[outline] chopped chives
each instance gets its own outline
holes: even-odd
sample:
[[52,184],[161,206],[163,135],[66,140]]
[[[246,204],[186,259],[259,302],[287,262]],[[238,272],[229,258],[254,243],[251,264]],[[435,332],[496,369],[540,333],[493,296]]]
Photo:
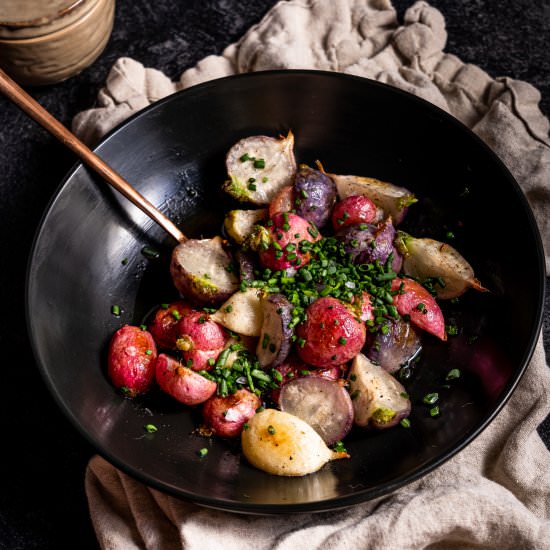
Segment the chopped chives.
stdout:
[[265,168],[265,160],[263,159],[255,159],[253,162],[253,164],[254,168],[258,169],[262,169]]
[[461,373],[459,369],[455,368],[456,369],[451,369],[448,373],[446,377],[446,380],[451,380],[456,379],[460,377]]

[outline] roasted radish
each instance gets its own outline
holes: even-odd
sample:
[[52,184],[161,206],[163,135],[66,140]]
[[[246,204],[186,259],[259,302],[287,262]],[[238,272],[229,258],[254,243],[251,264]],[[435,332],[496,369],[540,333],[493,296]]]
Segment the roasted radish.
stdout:
[[260,205],[268,205],[281,188],[292,183],[296,170],[296,163],[293,152],[294,140],[294,135],[290,131],[286,138],[277,139],[265,136],[253,136],[240,140],[229,151],[226,158],[226,166],[229,179],[224,185],[224,190],[239,201],[249,202]]
[[430,293],[421,285],[412,279],[405,277],[401,279],[397,278],[392,281],[392,291],[396,292],[393,298],[393,303],[397,309],[400,315],[405,315],[409,316],[411,322],[418,327],[426,331],[443,340],[447,339],[443,314],[436,301]]
[[361,349],[365,343],[366,333],[365,325],[357,320],[347,307],[337,299],[330,297],[325,297],[317,300],[307,308],[307,319],[297,327],[297,352],[301,359],[307,363],[317,367],[327,367],[339,365],[352,359]]
[[457,297],[464,293],[469,287],[479,291],[487,291],[475,277],[472,267],[460,254],[456,249],[449,245],[429,238],[415,238],[408,234],[400,231],[397,236],[396,243],[399,251],[404,256],[403,265],[403,272],[422,281],[430,278],[435,280],[433,287],[439,299],[449,299]]
[[225,300],[238,289],[238,280],[232,268],[232,257],[222,248],[222,240],[219,236],[211,239],[188,239],[174,248],[171,261],[170,270],[173,282],[179,292],[184,296],[201,304],[216,304]]
[[224,227],[228,235],[238,244],[243,244],[252,231],[255,225],[264,220],[267,219],[268,215],[267,209],[259,209],[255,210],[232,210],[225,216],[224,223]]
[[410,413],[411,404],[403,386],[390,374],[381,367],[372,363],[362,354],[358,354],[353,361],[348,377],[350,396],[353,404],[355,424],[361,427],[369,425],[378,428],[388,428],[397,424]]
[[318,470],[329,461],[349,457],[346,452],[336,452],[328,448],[317,432],[304,421],[290,414],[273,409],[265,409],[252,417],[242,432],[242,447],[244,455],[251,464],[257,468],[271,474],[283,476],[303,476],[314,472]]
[[149,329],[158,347],[166,349],[176,349],[176,341],[178,336],[177,327],[180,319],[184,316],[193,311],[193,307],[183,300],[163,305],[157,310],[153,319],[149,325]]
[[411,192],[404,188],[373,178],[348,175],[342,175],[328,174],[335,182],[340,200],[342,200],[353,195],[365,195],[373,201],[375,205],[379,207],[385,212],[386,216],[391,216],[395,225],[401,224],[409,206],[418,201]]
[[114,386],[122,391],[126,397],[134,397],[148,391],[154,378],[154,365],[157,355],[156,345],[152,335],[147,331],[135,326],[126,325],[115,332],[111,339],[108,354],[108,374]]
[[206,427],[210,429],[214,434],[221,437],[234,438],[240,435],[244,425],[255,414],[257,409],[261,406],[261,402],[258,396],[245,389],[240,389],[235,393],[226,397],[216,396],[211,397],[203,406],[203,417]]
[[271,201],[269,205],[269,217],[272,218],[278,213],[289,212],[295,208],[294,200],[295,202],[295,195],[294,188],[291,184],[282,188],[275,196]]
[[255,275],[254,272],[257,267],[257,255],[251,251],[238,250],[234,255],[238,266],[239,274],[240,281],[251,281],[255,279]]
[[312,168],[306,165],[300,165],[294,183],[295,207],[297,214],[308,221],[314,223],[317,227],[322,228],[330,218],[336,199],[337,192],[335,184],[327,175],[320,171]]
[[263,323],[256,353],[258,360],[263,368],[278,366],[284,361],[290,352],[291,344],[291,338],[293,331],[289,326],[292,316],[292,305],[284,295],[280,294],[274,294],[264,297],[262,301]]
[[375,204],[365,195],[351,195],[336,204],[332,212],[332,222],[333,228],[337,231],[347,226],[365,223],[372,223],[377,221],[378,213],[379,212]]
[[421,348],[421,343],[420,338],[413,326],[400,318],[386,321],[387,330],[377,332],[368,346],[368,358],[372,361],[381,366],[387,371],[391,373],[398,371],[400,367],[409,363],[411,359],[417,356]]
[[303,243],[309,244],[320,239],[320,234],[316,227],[306,220],[295,214],[289,213],[278,213],[270,221],[268,239],[264,246],[259,247],[259,257],[263,266],[276,271],[291,268],[300,268],[307,264],[311,258],[309,251],[305,249]]
[[279,404],[280,391],[285,384],[295,379],[311,376],[316,376],[335,381],[344,376],[346,372],[345,365],[341,365],[325,368],[310,367],[295,355],[290,355],[283,363],[275,368],[280,375],[279,388],[271,390],[271,398],[274,403]]
[[263,320],[262,305],[261,306],[262,291],[255,288],[248,288],[243,292],[239,291],[232,295],[210,318],[228,329],[239,334],[249,336],[259,336],[261,332]]
[[227,337],[222,327],[213,320],[204,312],[195,311],[184,316],[179,322],[177,328],[177,334],[176,347],[181,353],[183,359],[188,367],[196,371],[207,370],[211,367],[210,363],[217,358],[226,345]]
[[346,227],[338,232],[336,236],[344,244],[346,251],[353,258],[355,263],[360,264],[379,262],[385,265],[391,258],[391,269],[396,273],[400,271],[402,264],[402,258],[400,254],[394,246],[395,230],[393,226],[391,218],[388,218],[377,224],[362,224]]
[[209,380],[191,369],[184,366],[177,360],[165,354],[160,354],[155,363],[155,378],[161,389],[183,404],[190,406],[196,405],[204,402],[212,396],[216,391],[217,384],[213,381]]
[[295,379],[285,384],[281,389],[279,401],[281,410],[299,417],[310,425],[322,438],[327,445],[331,445],[344,438],[352,427],[354,414],[352,402],[349,394],[342,384],[320,377],[309,376]]

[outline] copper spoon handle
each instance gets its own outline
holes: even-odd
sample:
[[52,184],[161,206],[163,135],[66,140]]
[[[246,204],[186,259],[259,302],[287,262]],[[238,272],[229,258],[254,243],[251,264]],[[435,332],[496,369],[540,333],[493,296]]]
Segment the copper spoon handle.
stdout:
[[35,121],[41,125],[72,151],[88,166],[96,172],[112,186],[163,228],[179,242],[186,240],[185,235],[163,214],[151,203],[133,188],[130,184],[108,165],[56,119],[0,69],[0,91]]

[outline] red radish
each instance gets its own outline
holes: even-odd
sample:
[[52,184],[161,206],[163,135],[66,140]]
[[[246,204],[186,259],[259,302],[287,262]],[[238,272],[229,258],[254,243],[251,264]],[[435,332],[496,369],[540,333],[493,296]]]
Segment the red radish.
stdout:
[[335,205],[332,215],[332,222],[333,226],[336,231],[346,226],[364,223],[371,223],[377,218],[377,208],[373,201],[364,195],[353,195],[347,197],[343,200]]
[[176,346],[182,353],[182,357],[188,366],[194,370],[198,371],[203,370],[208,370],[213,367],[207,363],[209,359],[216,359],[224,348],[227,340],[227,337],[222,327],[218,324],[210,319],[206,313],[198,311],[193,311],[180,320],[177,327],[177,334]]
[[155,378],[161,389],[185,405],[192,406],[202,403],[209,399],[216,391],[217,384],[194,371],[182,365],[179,361],[165,354],[160,354],[157,359],[155,365]]
[[444,341],[447,339],[443,314],[434,297],[421,285],[412,279],[406,277],[401,279],[399,278],[394,279],[392,283],[392,291],[400,291],[393,297],[393,302],[398,311],[402,316],[409,315],[411,323],[430,333]]
[[287,212],[277,214],[269,221],[269,244],[267,249],[259,252],[260,261],[264,266],[276,271],[294,267],[299,268],[304,266],[310,261],[311,257],[309,252],[302,250],[301,243],[305,242],[310,243],[318,241],[321,237],[319,232],[315,226],[299,216]]
[[240,389],[234,394],[225,397],[217,396],[213,396],[203,405],[203,417],[206,425],[218,436],[231,438],[238,437],[241,433],[244,425],[256,413],[256,409],[261,406],[261,402],[258,396],[245,389]]
[[115,332],[111,340],[108,353],[108,374],[113,384],[124,392],[124,396],[131,397],[145,393],[151,386],[154,376],[154,363],[157,357],[157,349],[152,335],[147,331],[135,326],[125,325]]
[[153,320],[149,326],[149,330],[153,336],[157,345],[161,348],[170,349],[176,349],[177,331],[177,327],[180,319],[194,310],[187,302],[181,300],[170,304],[166,307],[162,307],[158,309]]
[[295,193],[293,186],[289,185],[282,188],[272,200],[269,206],[269,217],[273,218],[276,214],[284,212],[288,212],[294,208]]
[[345,305],[337,299],[330,297],[325,297],[317,300],[306,309],[307,319],[297,327],[297,352],[301,359],[307,363],[319,367],[327,367],[339,365],[348,361],[357,355],[364,345],[366,337],[366,329],[364,324],[358,321]]

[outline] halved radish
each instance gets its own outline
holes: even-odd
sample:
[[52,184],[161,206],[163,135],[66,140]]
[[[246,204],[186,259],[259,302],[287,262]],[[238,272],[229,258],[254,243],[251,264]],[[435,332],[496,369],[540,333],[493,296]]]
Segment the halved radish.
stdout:
[[284,361],[290,352],[291,342],[291,337],[294,331],[289,327],[292,317],[292,311],[293,307],[286,297],[281,294],[275,294],[262,298],[263,323],[256,354],[262,368],[278,366]]
[[183,296],[202,304],[216,304],[225,300],[238,289],[238,278],[231,270],[232,258],[222,247],[222,239],[218,236],[211,239],[188,239],[174,248],[171,261],[170,270],[174,285]]
[[441,283],[434,286],[438,299],[449,299],[460,296],[469,288],[473,288],[479,291],[487,291],[475,277],[473,268],[456,249],[445,243],[427,238],[415,238],[404,232],[399,231],[395,242],[400,253],[404,256],[403,267],[404,272],[423,281],[428,278],[441,279]]
[[335,182],[340,200],[342,200],[353,195],[365,195],[372,200],[375,205],[383,209],[386,215],[392,217],[394,225],[401,223],[406,214],[408,207],[417,201],[414,195],[407,189],[396,185],[373,178],[350,175],[343,175],[327,174]]
[[325,378],[312,376],[295,379],[285,384],[281,389],[279,401],[282,410],[304,420],[320,435],[327,445],[331,445],[344,438],[351,428],[354,416],[352,401],[346,389],[339,383]]
[[392,281],[392,291],[399,291],[394,297],[393,302],[400,315],[408,315],[412,323],[418,327],[434,335],[444,341],[447,339],[443,314],[436,301],[430,293],[421,285],[412,279],[405,277],[401,279],[397,278]]
[[238,200],[267,206],[281,188],[292,183],[296,170],[296,163],[293,152],[294,140],[294,135],[290,131],[286,138],[278,139],[266,136],[253,136],[240,140],[229,151],[226,158],[226,166],[229,179],[224,185],[224,190]]
[[355,424],[361,427],[369,425],[380,429],[392,427],[409,415],[411,408],[411,403],[402,385],[390,374],[381,367],[373,363],[360,353],[354,359],[349,374],[350,393],[353,405]]

